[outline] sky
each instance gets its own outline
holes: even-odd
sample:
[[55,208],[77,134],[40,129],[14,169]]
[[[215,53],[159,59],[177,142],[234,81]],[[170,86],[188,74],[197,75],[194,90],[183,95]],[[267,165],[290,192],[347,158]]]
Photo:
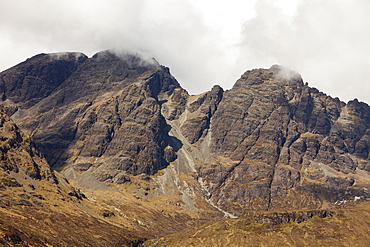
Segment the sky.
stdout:
[[0,72],[40,53],[78,51],[90,56],[102,50],[115,49],[137,52],[153,57],[163,65],[168,66],[181,85],[192,94],[198,94],[209,90],[217,84],[229,90],[245,71],[255,68],[268,68],[275,64],[279,64],[297,71],[309,85],[346,102],[355,98],[370,104],[370,0],[230,0],[224,1],[210,0],[72,0],[0,0]]

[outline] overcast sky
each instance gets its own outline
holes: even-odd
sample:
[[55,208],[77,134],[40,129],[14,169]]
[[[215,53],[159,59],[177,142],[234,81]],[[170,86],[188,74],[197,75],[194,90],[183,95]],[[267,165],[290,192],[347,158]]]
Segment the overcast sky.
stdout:
[[309,85],[346,102],[354,98],[370,103],[370,0],[229,0],[225,1],[209,0],[41,0],[0,0],[0,72],[38,53],[70,51],[80,51],[90,56],[99,51],[111,48],[123,49],[142,52],[154,57],[162,64],[171,68],[172,73],[189,93],[196,94],[210,90],[213,84],[219,84],[225,89],[230,88],[244,71],[254,68],[268,68],[274,64],[280,64],[297,71]]

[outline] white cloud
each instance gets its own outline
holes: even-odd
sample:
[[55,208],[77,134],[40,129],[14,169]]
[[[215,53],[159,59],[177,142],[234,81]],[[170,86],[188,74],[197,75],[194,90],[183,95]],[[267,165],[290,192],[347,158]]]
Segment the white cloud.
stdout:
[[221,83],[217,77],[225,77],[211,71],[226,66],[224,59],[228,53],[224,46],[223,37],[219,30],[206,25],[201,10],[188,1],[171,0],[152,1],[148,0],[136,1],[90,1],[14,0],[16,1],[0,2],[0,31],[3,35],[0,44],[0,54],[3,58],[0,66],[2,70],[13,65],[35,54],[43,52],[74,51],[81,51],[91,55],[98,51],[111,48],[122,48],[150,52],[160,62],[170,67],[177,78],[191,93],[199,93],[210,89],[212,83]]
[[356,97],[364,101],[370,102],[370,90],[366,82],[370,75],[369,65],[370,16],[367,12],[370,8],[370,2],[363,0],[348,1],[340,0],[278,0],[274,1],[264,0],[243,1],[239,0],[221,1],[199,0],[66,0],[62,1],[52,0],[0,0],[0,70],[3,70],[41,52],[80,51],[90,56],[94,53],[108,48],[129,49],[152,54],[159,62],[169,67],[181,84],[193,94],[209,90],[215,83],[229,89],[245,70],[257,67],[269,67],[273,64],[278,63],[298,71],[308,83],[333,96],[337,96],[346,101]]
[[335,97],[339,96],[341,100],[347,101],[356,97],[363,101],[370,102],[370,71],[368,67],[370,63],[370,27],[370,16],[367,12],[370,8],[370,2],[366,1],[310,0],[301,1],[293,16],[287,16],[278,8],[273,6],[271,1],[260,0],[256,8],[257,13],[256,17],[245,22],[243,33],[243,39],[240,44],[241,50],[241,55],[238,59],[239,63],[250,67],[254,66],[267,67],[274,63],[282,64],[299,72],[310,85],[316,87],[320,90]]

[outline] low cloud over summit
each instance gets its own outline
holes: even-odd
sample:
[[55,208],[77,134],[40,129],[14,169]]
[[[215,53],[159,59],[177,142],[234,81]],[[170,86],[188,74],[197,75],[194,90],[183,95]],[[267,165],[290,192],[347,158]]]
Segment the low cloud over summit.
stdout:
[[370,48],[368,43],[370,39],[369,16],[370,3],[365,0],[359,0],[354,2],[329,0],[325,1],[315,1],[302,0],[297,2],[264,0],[250,1],[230,1],[226,4],[204,0],[170,1],[166,0],[154,1],[54,1],[16,0],[18,1],[0,1],[0,29],[2,36],[0,40],[1,71],[6,69],[36,54],[44,52],[75,51],[83,52],[90,56],[98,51],[112,48],[125,49],[147,54],[170,68],[181,84],[193,94],[209,90],[212,85],[219,84],[226,88],[230,88],[232,84],[244,71],[257,67],[269,68],[272,64],[280,64],[299,72],[308,83],[345,101],[355,98],[370,103],[367,80],[370,76],[368,68]]

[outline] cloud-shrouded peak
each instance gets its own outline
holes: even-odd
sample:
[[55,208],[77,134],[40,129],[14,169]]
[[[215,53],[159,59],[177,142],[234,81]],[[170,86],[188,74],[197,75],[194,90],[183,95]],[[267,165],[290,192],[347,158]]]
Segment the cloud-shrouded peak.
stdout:
[[302,82],[302,78],[300,74],[297,72],[286,67],[280,65],[276,65],[271,66],[270,69],[274,73],[274,77],[278,80],[282,81],[283,82],[297,81]]
[[136,67],[136,66],[145,67],[151,67],[158,68],[160,65],[157,60],[153,57],[151,57],[149,53],[137,52],[128,50],[120,49],[108,49],[110,50],[106,50],[99,52],[95,53],[92,57],[92,58],[99,59],[115,59],[113,58],[120,59],[126,61],[128,65]]
[[47,54],[51,59],[60,60],[74,60],[80,62],[86,61],[87,57],[84,53],[80,52],[54,52],[56,53],[51,53]]

